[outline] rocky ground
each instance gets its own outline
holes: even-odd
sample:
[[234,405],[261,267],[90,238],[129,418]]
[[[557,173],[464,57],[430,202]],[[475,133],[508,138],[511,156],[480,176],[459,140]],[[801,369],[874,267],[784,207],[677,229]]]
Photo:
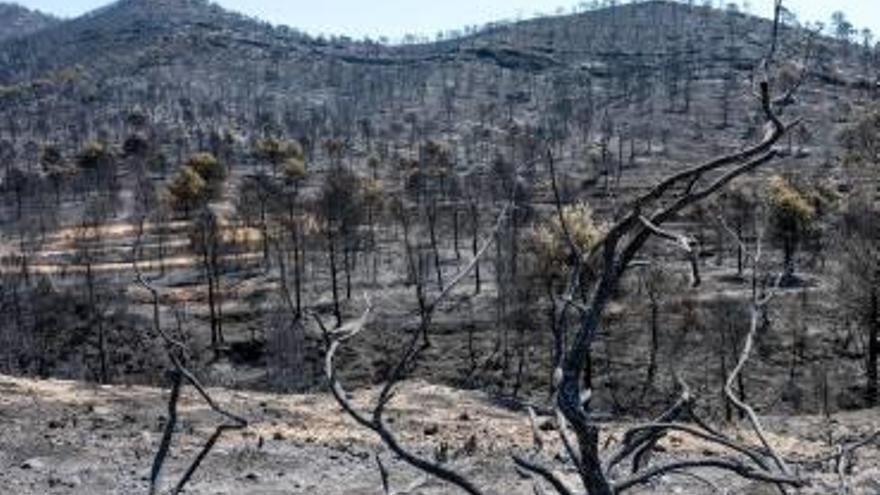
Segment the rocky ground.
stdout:
[[[101,387],[66,381],[35,381],[0,376],[0,493],[21,495],[66,494],[131,494],[148,492],[147,473],[165,421],[167,391],[142,387]],[[251,421],[247,429],[224,436],[186,491],[191,494],[323,494],[331,495],[382,494],[375,457],[378,453],[391,472],[391,484],[397,493],[424,494],[458,493],[453,489],[394,461],[371,434],[351,423],[327,395],[272,395],[216,389],[211,391],[219,403]],[[458,391],[421,382],[406,383],[388,415],[404,443],[432,458],[445,457],[449,463],[478,481],[488,494],[533,494],[531,482],[516,473],[507,457],[514,452],[528,452],[533,442],[526,415],[499,407],[480,393]],[[794,457],[818,455],[829,450],[828,444],[863,436],[880,428],[879,411],[840,414],[830,419],[820,417],[766,418],[771,439],[783,455]],[[190,391],[181,400],[179,431],[172,449],[165,485],[174,483],[218,420]],[[846,477],[850,492],[844,492],[836,473],[810,472],[811,486],[801,494],[852,493],[870,495],[880,493],[880,446],[872,445],[860,450],[855,465]],[[765,489],[707,472],[700,478],[668,477],[642,489],[639,493],[717,493],[709,484],[726,487],[727,493],[759,494]],[[706,455],[714,448],[672,435],[662,444],[663,455]],[[606,427],[605,447],[613,447],[624,425],[614,424]],[[555,451],[551,420],[540,418],[538,423],[547,430],[548,451]],[[571,477],[569,466],[556,464],[559,474]],[[358,401],[368,398],[368,392],[355,394]],[[739,435],[736,424],[729,431]]]

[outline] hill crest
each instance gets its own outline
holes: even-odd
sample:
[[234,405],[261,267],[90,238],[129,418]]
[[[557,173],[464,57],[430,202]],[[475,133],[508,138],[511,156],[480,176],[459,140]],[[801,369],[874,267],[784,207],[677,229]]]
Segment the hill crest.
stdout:
[[60,22],[58,18],[38,11],[28,9],[17,4],[0,2],[0,41],[23,36],[36,32],[42,29]]

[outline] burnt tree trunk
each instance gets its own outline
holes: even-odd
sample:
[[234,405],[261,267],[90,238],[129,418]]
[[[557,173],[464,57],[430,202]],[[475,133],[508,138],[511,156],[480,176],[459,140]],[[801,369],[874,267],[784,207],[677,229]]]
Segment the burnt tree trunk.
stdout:
[[107,346],[105,328],[97,307],[97,300],[95,292],[95,285],[94,274],[91,261],[86,262],[86,279],[90,312],[90,320],[91,324],[96,326],[98,337],[99,369],[99,378],[101,383],[105,384],[109,383],[109,377],[107,353]]
[[293,228],[294,244],[294,275],[295,297],[296,310],[298,316],[302,316],[302,268],[304,256],[304,248],[299,235],[299,226],[295,224]]
[[337,327],[341,326],[342,322],[342,319],[339,300],[339,294],[337,278],[336,249],[336,242],[332,227],[328,227],[327,234],[329,260],[331,275],[331,281],[333,301],[334,316],[336,320]]
[[[476,202],[471,202],[472,230],[472,253],[475,258],[479,251],[479,211]],[[481,276],[479,259],[477,260],[474,267],[475,283],[475,294],[480,294],[481,290]]]
[[343,258],[345,275],[346,285],[346,301],[351,299],[352,286],[351,275],[352,268],[351,263],[351,250],[347,241],[345,244],[343,250],[344,260]]
[[222,324],[223,319],[222,306],[222,296],[220,284],[219,255],[219,247],[217,244],[216,236],[212,236],[212,244],[210,252],[210,262],[209,269],[211,273],[209,283],[213,284],[213,304],[216,308],[216,326],[218,343],[222,347],[225,343]]
[[288,204],[288,214],[294,253],[294,293],[296,314],[298,318],[302,316],[302,303],[301,299],[302,285],[302,260],[303,256],[301,244],[300,227],[295,216],[295,203],[292,199]]
[[654,384],[657,367],[657,361],[659,345],[659,306],[657,298],[655,294],[649,294],[650,302],[650,325],[651,345],[646,382],[646,390],[651,388]]
[[453,206],[453,229],[454,249],[457,261],[461,259],[460,245],[459,238],[460,240],[459,227],[459,211],[457,206]]
[[443,283],[441,261],[436,233],[437,207],[435,200],[428,208],[428,219],[430,240],[438,286],[442,290],[443,288]]
[[867,354],[867,376],[866,401],[869,407],[877,406],[878,400],[878,360],[880,360],[880,297],[878,297],[878,292],[876,288],[871,291],[869,331],[868,335]]

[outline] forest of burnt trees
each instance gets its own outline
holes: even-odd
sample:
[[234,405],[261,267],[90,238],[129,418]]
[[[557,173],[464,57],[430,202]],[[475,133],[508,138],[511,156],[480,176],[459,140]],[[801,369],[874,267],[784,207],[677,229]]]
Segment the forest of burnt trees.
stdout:
[[[416,378],[482,392],[505,405],[552,417],[580,485],[590,495],[622,493],[668,473],[708,467],[789,490],[809,485],[803,466],[853,463],[858,449],[876,447],[878,434],[847,440],[826,460],[783,458],[767,438],[760,415],[832,414],[878,407],[880,387],[880,190],[880,52],[869,30],[858,32],[841,12],[826,26],[802,23],[778,1],[773,22],[744,13],[739,7],[667,2],[583,5],[575,13],[487,26],[395,46],[367,40],[316,38],[257,22],[196,0],[123,0],[81,18],[0,38],[0,308],[0,373],[33,377],[172,387],[168,420],[149,481],[156,488],[175,428],[177,395],[188,382],[228,421],[205,446],[205,456],[224,432],[248,423],[212,400],[203,384],[294,393],[330,391],[359,426],[374,431],[397,457],[473,495],[486,493],[445,463],[425,459],[399,443],[383,415],[401,381]],[[731,457],[652,460],[652,451],[672,431],[730,448]],[[576,493],[547,468],[536,426],[536,453],[513,459],[522,473],[544,481],[562,495]],[[609,458],[599,444],[602,418],[650,421],[629,431]],[[362,413],[341,384],[380,389],[374,409]],[[733,438],[709,425],[713,422],[748,424],[755,441]],[[181,490],[204,458],[200,455],[177,487]]]

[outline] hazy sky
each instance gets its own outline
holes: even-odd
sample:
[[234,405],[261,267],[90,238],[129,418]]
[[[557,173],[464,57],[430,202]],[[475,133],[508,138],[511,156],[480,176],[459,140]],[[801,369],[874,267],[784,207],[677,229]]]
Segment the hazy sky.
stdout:
[[[368,36],[375,38],[384,35],[394,40],[406,33],[415,33],[433,36],[439,30],[457,29],[467,25],[532,16],[535,12],[554,13],[560,5],[568,10],[581,0],[214,0],[222,6],[278,24],[285,24],[313,34],[346,34],[357,38]],[[857,28],[867,27],[880,34],[880,0],[787,0],[784,4],[804,21],[822,20],[827,23],[833,10],[843,10]],[[75,16],[105,4],[109,0],[12,0],[25,6],[67,17]],[[746,0],[752,13],[770,15],[772,8],[772,0]],[[730,0],[712,0],[716,4],[721,1],[726,4]]]

